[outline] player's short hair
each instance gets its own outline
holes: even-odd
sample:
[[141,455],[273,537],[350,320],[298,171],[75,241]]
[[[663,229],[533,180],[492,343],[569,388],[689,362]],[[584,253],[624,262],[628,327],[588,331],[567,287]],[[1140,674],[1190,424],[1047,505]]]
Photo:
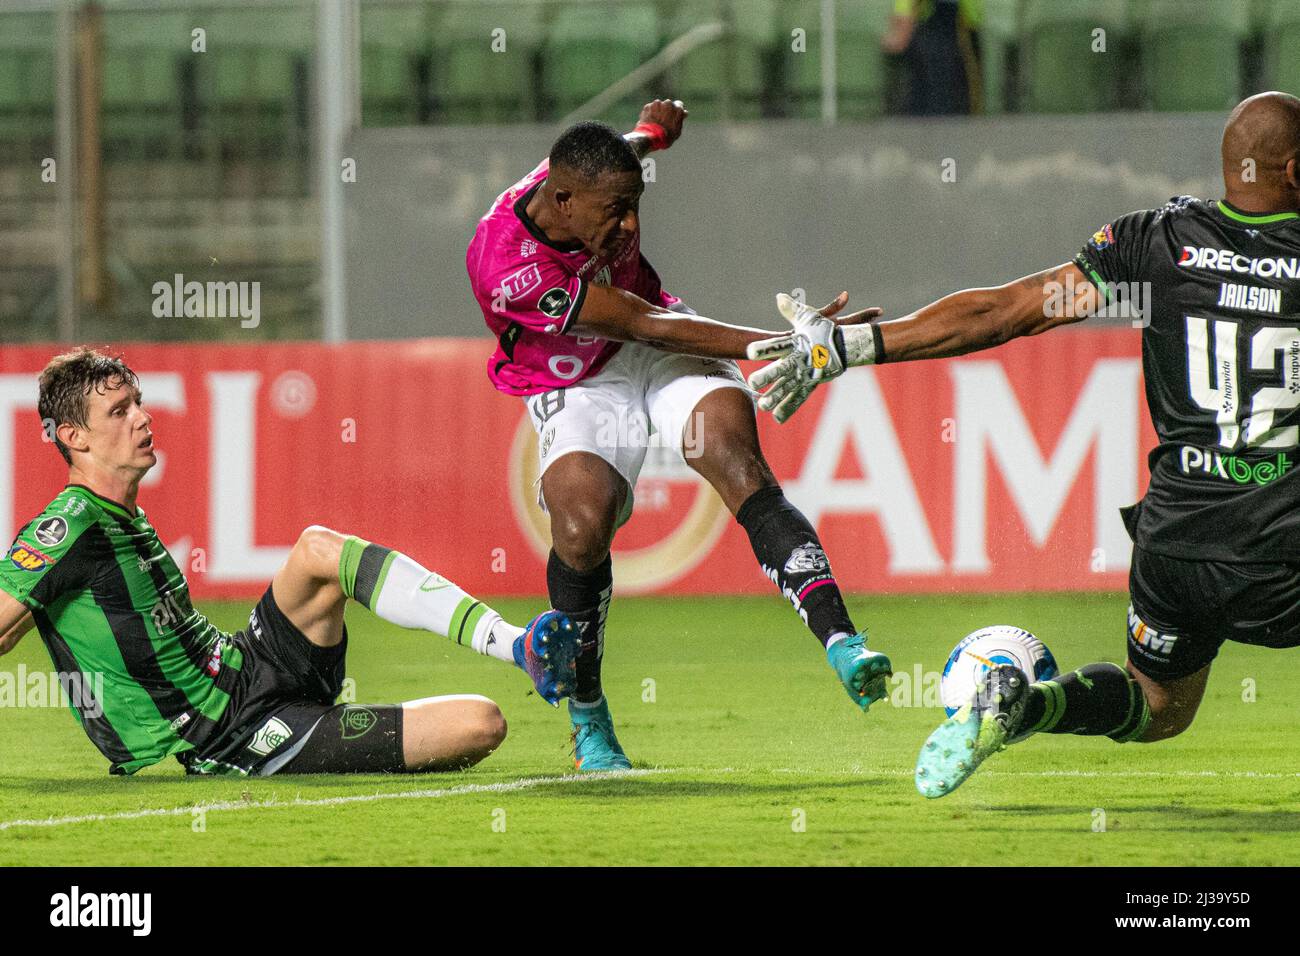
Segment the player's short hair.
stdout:
[[138,389],[138,376],[125,363],[120,355],[113,355],[84,346],[52,357],[41,373],[39,383],[38,411],[43,429],[67,463],[71,464],[70,450],[57,438],[56,426],[66,423],[83,428],[87,426],[88,398],[92,390],[102,393],[124,383]]
[[607,172],[641,172],[641,164],[633,147],[612,126],[594,121],[584,121],[569,127],[552,146],[549,156],[551,167],[563,167],[576,172],[586,179],[592,180]]

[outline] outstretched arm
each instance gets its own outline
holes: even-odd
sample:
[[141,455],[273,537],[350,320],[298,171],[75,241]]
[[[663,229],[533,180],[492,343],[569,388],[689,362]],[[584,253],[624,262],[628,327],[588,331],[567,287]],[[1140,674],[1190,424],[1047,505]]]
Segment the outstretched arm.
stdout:
[[997,346],[1014,338],[1041,333],[1057,326],[1078,321],[1097,310],[1097,289],[1078,267],[1071,262],[996,287],[970,289],[951,294],[904,317],[879,323],[883,354],[872,357],[875,363],[948,357]]
[[[1076,322],[1097,311],[1100,293],[1073,261],[993,288],[976,288],[954,293],[901,318],[842,330],[840,367],[955,356],[996,346],[1018,337],[1037,334],[1059,325]],[[815,388],[807,356],[797,352],[755,371],[748,380],[751,389],[762,392],[758,404],[763,410],[772,411],[778,422],[785,422]]]
[[[698,315],[688,316],[651,303],[627,291],[613,287],[592,285],[588,287],[580,312],[570,330],[570,334],[593,335],[612,340],[640,342],[667,351],[715,358],[744,359],[750,344],[772,340],[773,332],[754,328],[732,325]],[[880,314],[880,309],[867,309],[835,320],[837,324],[844,326],[861,323]],[[836,315],[848,301],[847,292],[842,294],[818,312],[827,317]]]

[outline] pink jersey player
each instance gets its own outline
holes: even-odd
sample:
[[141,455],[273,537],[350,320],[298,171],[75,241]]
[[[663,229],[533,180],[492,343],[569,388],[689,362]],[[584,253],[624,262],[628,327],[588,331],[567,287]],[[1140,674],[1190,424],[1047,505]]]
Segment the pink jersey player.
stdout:
[[555,140],[547,160],[495,200],[468,248],[467,267],[476,299],[499,343],[487,369],[496,388],[523,404],[537,440],[537,504],[551,516],[551,546],[546,562],[547,597],[582,633],[568,708],[575,765],[580,772],[627,770],[631,765],[617,738],[601,681],[605,623],[613,592],[612,541],[634,510],[638,478],[652,444],[666,447],[713,487],[748,536],[760,566],[827,651],[828,660],[855,704],[863,709],[885,695],[888,657],[868,649],[848,613],[815,529],[784,495],[759,446],[753,398],[735,360],[791,353],[806,356],[809,376],[814,358],[844,360],[835,326],[859,323],[879,313],[872,309],[827,322],[847,301],[847,292],[819,312],[804,308],[787,315],[796,331],[782,335],[701,317],[662,289],[659,278],[640,252],[640,201],[646,189],[642,163],[647,152],[668,148],[680,135],[687,112],[680,101],[656,100],[643,107],[636,128],[625,135],[599,122],[577,122]]
[[641,253],[637,233],[612,257],[591,255],[580,248],[569,248],[551,243],[525,212],[530,199],[547,177],[550,160],[543,160],[535,169],[499,196],[481,221],[467,251],[466,263],[473,290],[489,328],[499,341],[486,370],[496,389],[511,395],[530,395],[568,386],[598,372],[620,347],[620,342],[569,332],[579,312],[589,283],[624,289],[651,303],[669,308],[681,300],[663,290],[657,273]]

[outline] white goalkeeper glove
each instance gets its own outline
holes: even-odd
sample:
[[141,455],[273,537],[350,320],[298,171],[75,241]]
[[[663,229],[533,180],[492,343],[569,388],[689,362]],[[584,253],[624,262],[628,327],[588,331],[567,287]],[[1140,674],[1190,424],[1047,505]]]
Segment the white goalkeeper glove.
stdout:
[[778,308],[793,326],[793,332],[752,343],[746,351],[750,359],[779,358],[751,374],[748,380],[749,388],[759,395],[758,404],[762,410],[772,412],[778,424],[788,420],[803,403],[817,385],[837,377],[848,367],[873,363],[876,356],[875,331],[871,325],[841,325],[783,293],[777,296]]
[[756,360],[773,359],[796,353],[804,357],[806,368],[812,381],[836,377],[845,367],[835,339],[837,327],[834,321],[784,292],[776,295],[777,308],[793,328],[791,332],[750,343],[747,349],[748,358]]

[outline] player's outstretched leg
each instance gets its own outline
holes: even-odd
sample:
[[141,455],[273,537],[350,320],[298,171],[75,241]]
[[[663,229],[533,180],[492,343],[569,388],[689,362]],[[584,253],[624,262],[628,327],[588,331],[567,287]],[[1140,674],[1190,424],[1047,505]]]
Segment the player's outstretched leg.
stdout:
[[271,582],[277,605],[311,643],[324,647],[336,647],[343,637],[343,609],[347,598],[355,599],[384,620],[405,628],[432,631],[480,653],[520,666],[533,680],[538,693],[553,705],[573,691],[576,681],[573,664],[578,648],[579,633],[562,615],[542,614],[523,629],[509,624],[493,609],[400,552],[316,525],[304,529],[285,564]]
[[852,701],[865,712],[873,701],[885,698],[892,667],[887,655],[866,648],[867,630],[857,631],[849,615],[819,537],[804,515],[786,499],[759,447],[752,400],[743,389],[726,387],[710,392],[695,406],[708,439],[698,456],[687,459],[690,465],[713,485],[748,536],[759,565],[826,649],[827,659]]
[[1192,723],[1209,674],[1209,664],[1185,677],[1160,682],[1134,669],[1106,662],[1090,664],[1048,681],[1031,684],[1025,674],[1010,664],[990,669],[971,701],[930,735],[918,757],[915,780],[919,792],[930,798],[942,797],[964,782],[989,756],[1038,732],[1107,737],[1117,742],[1153,742],[1175,736]]

